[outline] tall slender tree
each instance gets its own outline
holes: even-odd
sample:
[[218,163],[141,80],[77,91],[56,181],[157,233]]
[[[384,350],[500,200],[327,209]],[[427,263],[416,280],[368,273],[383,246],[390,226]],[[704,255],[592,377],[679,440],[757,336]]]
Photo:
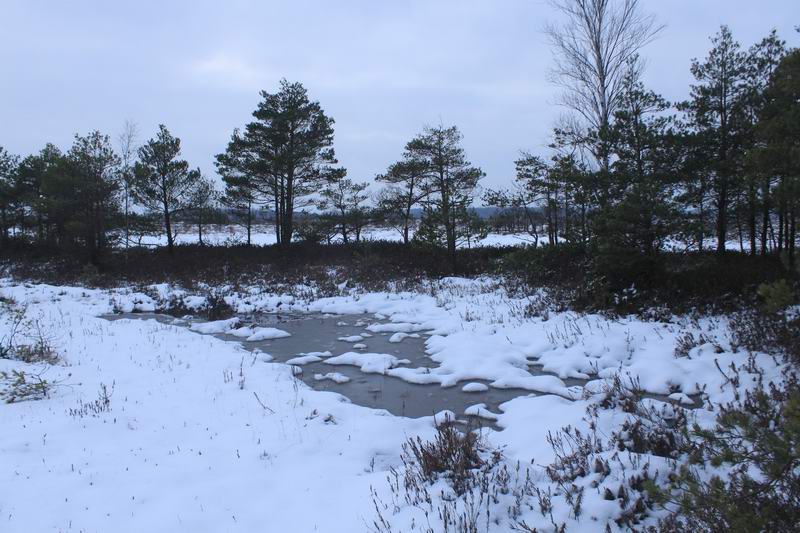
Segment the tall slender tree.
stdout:
[[199,172],[189,169],[188,162],[179,158],[181,151],[180,139],[172,136],[165,125],[160,125],[158,134],[138,149],[139,160],[136,164],[134,170],[135,179],[133,189],[134,196],[141,204],[149,209],[162,212],[169,253],[174,253],[174,239],[172,220],[175,213],[187,207],[196,183],[200,177]]
[[410,231],[413,224],[413,209],[419,206],[425,195],[423,180],[425,168],[424,163],[407,156],[403,159],[391,165],[386,172],[377,176],[376,180],[389,184],[381,192],[378,200],[379,208],[385,215],[387,220],[400,230],[405,245],[410,242]]
[[428,230],[428,236],[439,240],[436,235],[441,230],[443,243],[447,250],[452,270],[457,271],[457,258],[456,251],[458,242],[469,234],[472,222],[469,211],[478,182],[485,175],[481,169],[470,164],[461,145],[462,135],[456,126],[446,127],[441,125],[436,127],[426,127],[423,132],[407,144],[406,151],[409,157],[421,163],[423,180],[424,198],[422,202],[424,209],[423,225]]
[[138,127],[135,122],[126,121],[121,132],[117,138],[119,150],[120,163],[119,170],[119,178],[122,196],[124,223],[124,246],[126,250],[126,260],[130,239],[130,221],[129,221],[132,198],[131,192],[134,180],[134,167],[137,149],[138,133]]
[[18,193],[25,207],[22,217],[23,232],[27,224],[25,220],[28,214],[34,221],[36,239],[39,244],[44,243],[48,234],[47,207],[43,190],[43,185],[51,175],[59,170],[63,164],[63,154],[55,145],[48,143],[39,153],[27,156],[20,163],[17,174],[17,181]]
[[624,248],[648,255],[653,255],[659,251],[668,237],[676,232],[679,215],[679,207],[676,202],[677,178],[682,161],[682,147],[671,127],[673,118],[666,113],[670,106],[662,97],[646,89],[635,72],[624,80],[620,106],[616,113],[611,135],[614,158],[613,198],[615,203],[603,220],[604,240],[613,249]]
[[19,164],[19,159],[0,146],[0,247],[5,248],[8,246],[12,215],[18,201],[17,186],[16,188],[17,171]]
[[778,220],[778,251],[784,251],[792,264],[796,263],[797,227],[797,219],[800,212],[800,49],[794,49],[781,61],[765,91],[765,104],[761,112],[756,129],[759,140],[758,159],[762,171],[778,177],[778,186],[776,192],[779,213]]
[[747,139],[748,151],[744,176],[746,189],[745,194],[746,205],[745,207],[749,236],[750,254],[756,255],[759,241],[761,255],[767,255],[767,240],[772,200],[772,189],[775,176],[765,168],[760,168],[757,163],[760,141],[758,137],[756,125],[767,103],[767,90],[780,63],[787,53],[786,43],[778,37],[777,32],[773,30],[769,35],[751,47],[748,52],[745,82],[747,119],[752,126],[750,130],[751,136]]
[[74,226],[81,227],[90,261],[96,264],[99,260],[99,254],[108,247],[107,233],[118,208],[116,194],[118,187],[117,179],[120,160],[113,148],[109,136],[94,131],[85,136],[76,135],[74,142],[66,157],[66,171],[59,175],[66,180],[61,194],[49,194],[53,201],[57,203],[63,202],[65,198],[74,198],[74,212],[67,217]]
[[561,104],[580,116],[589,135],[583,137],[590,141],[590,149],[602,171],[607,174],[610,169],[610,149],[606,138],[615,112],[618,108],[625,75],[630,62],[642,48],[653,40],[663,28],[652,15],[643,14],[640,0],[551,0],[551,5],[563,16],[563,23],[548,24],[545,29],[554,51],[555,63],[552,73],[552,80],[563,89]]
[[357,183],[345,178],[328,184],[320,193],[320,198],[318,202],[318,207],[323,210],[330,210],[333,218],[339,227],[343,243],[348,244],[351,231],[356,234],[356,242],[360,240],[360,227],[356,224],[362,215],[362,203],[368,199],[368,195],[364,192],[369,184],[365,183]]
[[211,214],[213,209],[219,198],[218,192],[211,181],[202,175],[200,170],[196,169],[197,178],[187,201],[188,209],[197,225],[198,231],[198,241],[201,246],[204,246],[203,237],[203,226],[207,221]]
[[716,217],[717,253],[725,253],[729,224],[729,213],[731,201],[741,184],[737,178],[741,176],[748,121],[746,105],[746,75],[747,57],[727,26],[723,26],[712,39],[712,48],[704,60],[694,60],[691,69],[697,83],[691,87],[691,100],[680,106],[687,112],[688,120],[705,147],[707,166],[706,171],[709,175]]

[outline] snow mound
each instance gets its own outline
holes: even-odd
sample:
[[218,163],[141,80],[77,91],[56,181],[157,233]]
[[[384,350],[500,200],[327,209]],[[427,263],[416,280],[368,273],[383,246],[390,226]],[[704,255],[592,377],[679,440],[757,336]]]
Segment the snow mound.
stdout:
[[225,333],[231,330],[236,325],[239,323],[239,318],[235,317],[230,319],[221,320],[192,324],[190,327],[191,330],[204,334],[216,334]]
[[292,358],[286,361],[286,364],[295,365],[303,365],[311,363],[318,362],[322,360],[322,358],[314,355],[306,355],[304,356],[300,356]]
[[270,327],[260,327],[255,329],[254,333],[247,337],[246,340],[251,342],[256,341],[269,340],[283,338],[291,336],[291,334],[283,330]]
[[425,328],[418,324],[403,322],[397,323],[389,323],[381,324],[377,323],[367,326],[367,330],[374,333],[390,333],[399,332],[410,333],[423,330]]
[[324,361],[326,364],[337,365],[350,365],[359,367],[362,372],[369,373],[379,373],[384,374],[389,370],[401,364],[407,364],[411,362],[406,359],[401,359],[389,354],[348,352],[341,355],[329,358]]
[[360,335],[350,335],[352,336],[347,336],[339,337],[338,340],[341,341],[351,343],[356,343],[361,341],[364,340],[364,337]]
[[490,388],[483,383],[473,382],[472,383],[468,383],[462,387],[462,392],[485,392]]
[[333,381],[338,384],[346,383],[350,381],[350,378],[341,373],[335,372],[323,374],[319,373],[314,375],[314,379],[318,381],[327,380]]
[[392,335],[389,339],[389,343],[398,343],[407,338],[419,338],[419,334],[415,333],[410,334],[403,332],[397,332]]
[[467,407],[463,413],[468,416],[474,416],[490,420],[498,420],[499,415],[489,411],[485,403],[480,403]]

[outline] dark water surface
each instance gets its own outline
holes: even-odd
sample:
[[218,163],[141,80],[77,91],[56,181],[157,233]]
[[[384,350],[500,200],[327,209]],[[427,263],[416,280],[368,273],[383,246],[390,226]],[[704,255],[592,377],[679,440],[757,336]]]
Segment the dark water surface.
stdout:
[[[332,391],[343,395],[356,404],[386,410],[395,415],[411,417],[429,416],[446,409],[453,411],[459,418],[492,426],[491,421],[464,416],[464,409],[483,402],[490,411],[498,413],[500,404],[517,397],[536,394],[524,389],[498,389],[490,387],[483,392],[464,392],[460,389],[467,383],[478,382],[488,385],[489,381],[475,380],[460,382],[457,386],[444,388],[437,384],[413,384],[392,376],[363,372],[356,366],[327,364],[322,361],[302,365],[302,374],[296,376],[315,390]],[[434,368],[439,365],[425,353],[426,334],[419,332],[420,338],[406,338],[398,343],[389,343],[390,333],[375,333],[367,332],[366,325],[385,322],[370,314],[354,315],[324,315],[258,314],[241,316],[240,326],[251,325],[279,328],[292,336],[279,339],[249,342],[233,335],[219,334],[214,336],[229,341],[236,341],[249,350],[259,350],[271,355],[274,362],[285,362],[304,353],[329,351],[335,356],[347,352],[381,353],[393,355],[400,359],[408,359],[410,363],[401,366]],[[125,314],[106,316],[110,320],[123,319],[154,319],[167,324],[189,326],[194,320],[176,319],[172,316],[147,313]],[[315,374],[327,374],[334,372],[339,373],[351,379],[345,383],[314,379]],[[353,342],[339,341],[339,337],[362,335],[366,332],[373,336],[358,341],[367,347],[363,349],[353,349]],[[533,374],[543,374],[538,367],[533,366],[528,369]],[[565,380],[568,386],[582,383],[576,380]]]

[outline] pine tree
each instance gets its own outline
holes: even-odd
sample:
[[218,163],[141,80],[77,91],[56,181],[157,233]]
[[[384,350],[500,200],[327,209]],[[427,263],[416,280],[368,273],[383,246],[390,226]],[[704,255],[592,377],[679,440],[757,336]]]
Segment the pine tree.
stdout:
[[188,208],[198,228],[198,239],[200,246],[204,245],[203,238],[203,225],[207,220],[211,212],[213,207],[219,198],[218,192],[211,181],[203,176],[198,168],[194,171],[197,175],[197,179],[189,196],[188,203]]
[[423,177],[425,168],[424,163],[408,155],[403,159],[391,165],[385,173],[377,176],[376,180],[389,184],[380,192],[379,208],[385,218],[389,223],[398,228],[403,238],[404,244],[409,244],[411,236],[410,231],[413,224],[412,210],[418,206],[425,195],[423,184]]
[[410,141],[406,147],[407,155],[421,163],[424,195],[422,202],[424,209],[423,222],[426,229],[427,240],[440,242],[445,245],[453,271],[457,271],[457,261],[456,250],[458,242],[468,236],[473,227],[469,209],[472,203],[474,193],[479,181],[485,175],[481,169],[470,164],[461,145],[462,136],[457,127],[425,127],[424,132]]
[[19,161],[17,157],[7,152],[4,148],[0,146],[0,248],[7,248],[9,240],[9,233],[12,223],[12,214],[16,207],[19,199],[18,191],[16,185],[16,178]]
[[148,209],[162,212],[170,255],[174,250],[174,237],[172,227],[172,220],[175,213],[187,207],[196,183],[200,176],[198,171],[190,171],[187,161],[178,159],[181,152],[180,139],[173,137],[164,125],[160,125],[157,135],[142,146],[138,152],[139,159],[134,168],[135,180],[132,192],[137,200]]
[[602,217],[603,232],[600,236],[613,247],[620,247],[649,255],[657,253],[667,238],[676,232],[679,220],[679,207],[676,201],[677,176],[681,158],[680,146],[676,135],[671,128],[672,118],[665,113],[671,107],[662,97],[644,88],[635,71],[631,71],[624,81],[620,101],[611,133],[611,144],[614,156],[612,187],[613,206]]
[[341,234],[343,243],[348,244],[351,230],[355,233],[356,241],[360,240],[361,219],[363,218],[363,209],[361,204],[367,200],[368,196],[364,192],[369,184],[365,183],[355,183],[345,178],[329,184],[319,193],[321,197],[317,204],[320,210],[331,210],[333,219],[335,220]]
[[724,253],[728,234],[730,204],[741,186],[743,158],[748,125],[746,110],[746,95],[747,57],[727,27],[723,25],[717,35],[712,38],[712,48],[703,61],[693,60],[691,71],[698,84],[691,86],[692,99],[681,106],[687,113],[689,121],[703,145],[708,164],[706,168],[713,196],[716,220],[717,253]]
[[243,132],[235,131],[225,153],[217,156],[217,162],[223,176],[234,176],[258,198],[272,206],[275,214],[277,244],[288,245],[294,232],[294,213],[298,209],[311,204],[311,196],[323,185],[344,178],[345,170],[334,166],[337,162],[333,148],[333,119],[327,116],[318,102],[310,100],[303,85],[282,80],[279,91],[273,94],[261,91],[262,100],[253,114],[255,121],[247,124]]
[[105,250],[108,245],[107,234],[118,208],[116,193],[118,189],[117,172],[120,161],[112,146],[108,136],[95,131],[85,136],[76,135],[74,142],[65,159],[66,167],[63,172],[56,174],[62,180],[59,194],[44,188],[55,205],[66,203],[73,208],[66,216],[68,224],[82,232],[90,261],[96,264],[99,259],[99,253]]
[[776,191],[779,212],[778,221],[778,250],[785,251],[791,264],[795,263],[795,251],[797,236],[797,217],[800,210],[800,49],[795,49],[781,61],[765,91],[765,104],[760,114],[756,129],[760,143],[756,153],[759,166],[764,174],[777,177],[779,185]]

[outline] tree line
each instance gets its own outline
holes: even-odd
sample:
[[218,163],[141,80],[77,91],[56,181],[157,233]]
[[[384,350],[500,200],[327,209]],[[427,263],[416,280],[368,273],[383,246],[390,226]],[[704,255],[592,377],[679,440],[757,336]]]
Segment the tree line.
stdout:
[[[366,184],[352,181],[335,157],[333,121],[300,83],[283,80],[275,93],[263,91],[251,122],[234,130],[226,148],[214,158],[224,191],[181,157],[181,141],[162,124],[154,136],[139,146],[136,127],[128,123],[117,140],[96,131],[76,138],[66,152],[49,143],[39,153],[20,158],[0,148],[0,245],[8,247],[12,236],[38,244],[81,248],[94,263],[118,241],[128,247],[133,229],[145,220],[143,213],[157,213],[171,254],[174,248],[176,216],[196,222],[202,244],[203,225],[220,205],[237,214],[250,239],[256,209],[270,210],[279,247],[299,238],[328,243],[337,235],[343,242],[358,241],[368,222],[395,227],[404,241],[444,248],[455,271],[458,246],[485,232],[485,225],[471,208],[477,198],[500,209],[495,222],[529,232],[535,244],[576,246],[596,252],[658,254],[672,242],[701,250],[712,247],[721,255],[731,239],[748,254],[784,254],[794,262],[800,197],[800,50],[788,48],[775,32],[744,50],[725,26],[715,35],[706,57],[692,61],[693,82],[688,100],[672,104],[644,85],[639,51],[661,31],[653,19],[640,13],[637,1],[562,0],[555,3],[567,15],[565,24],[546,29],[558,58],[553,77],[563,89],[563,104],[570,111],[553,130],[550,158],[522,151],[511,187],[479,192],[484,172],[468,160],[457,126],[429,126],[408,142],[398,160],[373,179],[383,187],[371,198]],[[309,222],[300,215],[313,205],[322,214]]]

